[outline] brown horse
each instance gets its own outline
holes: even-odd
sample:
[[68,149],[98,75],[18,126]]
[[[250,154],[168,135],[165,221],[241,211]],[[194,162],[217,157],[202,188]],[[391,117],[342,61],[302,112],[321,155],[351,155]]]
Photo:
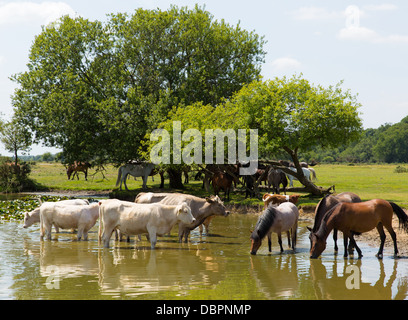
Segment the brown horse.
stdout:
[[74,164],[72,164],[68,165],[67,170],[68,181],[69,179],[70,181],[71,175],[73,172],[72,179],[73,180],[76,174],[78,180],[79,180],[79,176],[78,172],[83,172],[85,175],[85,180],[87,180],[88,168],[92,167],[90,166],[92,165],[88,162],[86,162],[74,161]]
[[232,186],[233,178],[230,174],[222,172],[216,172],[212,178],[212,184],[214,191],[214,195],[218,195],[220,190],[224,190],[225,194],[225,198],[228,200],[230,199],[229,197]]
[[271,194],[267,193],[265,194],[264,194],[262,199],[264,203],[264,207],[265,209],[267,208],[269,204],[278,204],[278,205],[285,202],[291,202],[296,205],[300,196],[301,195],[287,195]]
[[[307,227],[310,232],[316,232],[320,226],[322,220],[326,212],[328,211],[336,205],[343,202],[352,203],[358,203],[362,201],[360,197],[356,194],[351,192],[344,192],[337,195],[329,195],[323,198],[318,204],[315,210],[315,219],[313,229]],[[336,253],[338,251],[337,240],[337,229],[334,229],[333,231],[334,249]],[[352,253],[352,246],[349,247]],[[344,249],[347,250],[347,248]]]
[[[392,221],[393,211],[397,216],[401,227],[408,233],[408,217],[402,209],[394,203],[379,199],[375,199],[366,202],[354,203],[340,203],[328,211],[323,218],[317,231],[310,234],[312,246],[310,252],[310,258],[318,258],[326,247],[326,240],[330,232],[334,229],[338,229],[344,233],[344,247],[347,248],[347,242],[349,238],[351,243],[356,249],[360,259],[362,254],[354,239],[354,234],[360,234],[376,228],[380,236],[381,242],[379,250],[376,256],[381,260],[383,256],[383,249],[386,236],[383,227],[387,229],[391,236],[394,244],[394,254],[396,257],[398,253],[396,235],[392,227]],[[345,250],[345,258],[347,255],[347,250]]]

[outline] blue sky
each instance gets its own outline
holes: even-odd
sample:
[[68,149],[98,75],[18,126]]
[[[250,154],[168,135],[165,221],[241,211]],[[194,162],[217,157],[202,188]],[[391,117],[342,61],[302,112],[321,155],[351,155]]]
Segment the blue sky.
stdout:
[[[140,7],[148,9],[159,8],[165,10],[172,4],[193,7],[196,3],[203,6],[218,19],[223,19],[234,26],[240,20],[241,27],[263,36],[267,41],[265,48],[267,52],[266,61],[261,71],[265,79],[303,73],[304,77],[316,84],[328,86],[344,80],[343,87],[358,95],[358,99],[362,106],[360,110],[364,128],[376,128],[382,124],[398,122],[408,114],[408,39],[408,1],[357,1],[353,2],[318,0],[313,1],[297,0],[281,1],[259,0],[209,0],[203,1],[169,0],[150,0],[80,1],[76,0],[56,1],[0,1],[0,110],[6,120],[12,116],[11,98],[16,85],[8,79],[11,75],[26,70],[29,50],[35,36],[41,32],[41,25],[45,25],[64,14],[74,16],[79,15],[92,20],[96,19],[104,21],[107,13],[120,12],[131,12]],[[56,151],[36,145],[30,154],[41,154],[46,151]],[[0,154],[8,155],[1,144]]]

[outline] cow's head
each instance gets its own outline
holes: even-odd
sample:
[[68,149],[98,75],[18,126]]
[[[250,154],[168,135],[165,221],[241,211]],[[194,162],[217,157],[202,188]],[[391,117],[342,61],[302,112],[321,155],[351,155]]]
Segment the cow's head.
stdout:
[[[35,211],[29,212],[24,212],[24,221],[23,228],[27,228],[34,224],[34,223],[39,222],[39,214],[35,215],[37,209],[33,210]],[[39,211],[39,208],[38,209]]]
[[179,205],[178,205],[176,209],[177,211],[178,220],[186,224],[190,224],[194,223],[196,219],[192,215],[190,206],[185,202],[184,202]]
[[210,209],[212,214],[217,215],[228,216],[230,212],[226,210],[226,209],[223,203],[219,197],[217,196],[213,196],[209,197],[206,197],[206,201],[210,204]]

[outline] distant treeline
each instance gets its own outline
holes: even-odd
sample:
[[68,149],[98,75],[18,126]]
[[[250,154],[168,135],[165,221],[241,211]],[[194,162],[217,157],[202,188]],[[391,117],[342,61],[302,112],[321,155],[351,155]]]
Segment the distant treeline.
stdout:
[[[335,162],[342,163],[376,163],[380,162],[385,163],[408,163],[408,115],[398,123],[393,125],[389,124],[385,124],[376,129],[369,128],[363,131],[361,139],[346,146],[335,148],[329,148],[317,147],[310,151],[301,153],[301,159],[309,162],[313,160],[322,163],[331,163]],[[42,155],[30,156],[19,156],[22,161],[34,161],[61,162],[62,157],[62,153],[54,154],[47,152]],[[277,159],[284,159],[286,154],[275,155]]]
[[337,162],[360,163],[408,163],[408,115],[398,123],[393,125],[389,124],[385,124],[376,129],[367,129],[363,131],[361,139],[346,146],[332,149],[325,149],[318,147],[311,151],[302,153],[302,159],[309,161],[314,160],[327,163]]

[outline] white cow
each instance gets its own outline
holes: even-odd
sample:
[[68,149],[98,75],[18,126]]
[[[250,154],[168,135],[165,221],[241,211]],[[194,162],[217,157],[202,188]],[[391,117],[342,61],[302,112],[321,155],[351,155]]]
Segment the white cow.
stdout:
[[[23,228],[27,228],[36,223],[40,222],[40,207],[36,208],[30,212],[24,212],[24,223]],[[74,205],[89,205],[89,204],[88,200],[78,199],[74,199],[70,200],[63,200],[56,202],[51,202],[49,203],[54,203],[60,205],[65,205],[69,204]],[[58,228],[56,228],[56,232],[59,232]],[[40,202],[41,206],[44,203]],[[47,203],[49,202],[44,202]]]
[[116,183],[116,187],[120,184],[120,190],[122,190],[122,183],[124,183],[126,191],[127,190],[128,190],[126,182],[126,179],[129,174],[135,177],[142,177],[143,181],[143,189],[147,189],[147,185],[146,185],[148,177],[151,173],[154,168],[155,165],[151,163],[141,163],[139,164],[127,164],[125,165],[120,167],[118,171],[118,177]]
[[151,204],[140,204],[112,199],[100,202],[99,240],[103,242],[104,247],[108,248],[111,235],[114,230],[118,230],[122,233],[128,235],[136,235],[148,233],[152,249],[154,249],[157,241],[157,235],[162,236],[170,232],[173,227],[177,222],[181,222],[185,224],[195,223],[195,219],[191,213],[190,207],[184,202],[177,205],[166,205],[157,203]]
[[80,241],[82,237],[86,241],[88,237],[88,232],[95,224],[99,216],[99,203],[95,203],[88,205],[64,205],[53,203],[43,203],[40,208],[40,236],[42,240],[46,233],[47,239],[51,240],[51,229],[53,224],[56,228],[67,229],[77,229],[77,239]]

